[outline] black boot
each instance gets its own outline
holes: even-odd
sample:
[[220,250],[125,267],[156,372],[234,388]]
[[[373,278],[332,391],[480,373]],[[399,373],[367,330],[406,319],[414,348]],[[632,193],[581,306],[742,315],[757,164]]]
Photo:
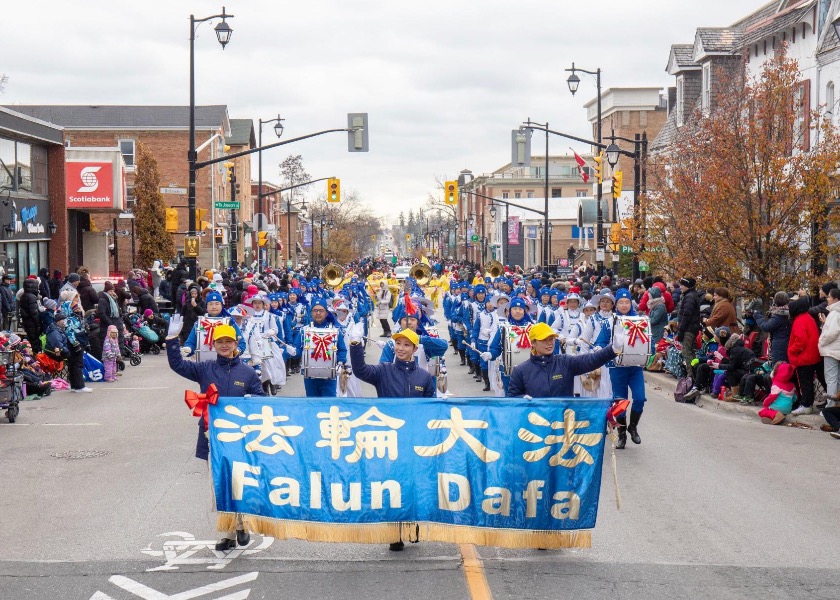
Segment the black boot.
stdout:
[[489,374],[488,370],[482,370],[481,373],[485,386],[484,385],[483,391],[490,391],[490,387]]
[[636,444],[641,444],[641,439],[637,430],[637,426],[641,418],[642,412],[632,411],[630,419],[630,423],[627,430],[630,435],[632,441]]
[[482,376],[481,372],[480,365],[477,361],[476,363],[473,363],[474,371],[474,377],[475,381],[479,382],[482,381]]
[[615,445],[615,449],[624,449],[626,445],[627,435],[626,416],[622,414],[621,416],[616,419],[619,425],[618,430],[618,440]]
[[459,352],[461,360],[460,366],[464,366],[467,364],[466,361],[465,350],[461,349],[459,349]]
[[474,364],[472,361],[468,361],[469,370],[468,375],[474,375]]

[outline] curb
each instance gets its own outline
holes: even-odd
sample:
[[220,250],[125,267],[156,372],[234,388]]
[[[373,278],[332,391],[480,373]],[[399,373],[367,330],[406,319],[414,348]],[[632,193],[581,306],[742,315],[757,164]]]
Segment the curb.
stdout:
[[[758,405],[744,405],[737,402],[723,402],[705,393],[697,397],[694,404],[697,408],[730,413],[741,416],[760,423],[758,412],[762,406]],[[784,425],[793,426],[805,429],[811,429],[821,433],[820,426],[826,422],[818,413],[810,415],[802,415],[795,417],[788,415],[784,421]],[[659,385],[663,391],[670,392],[671,398],[676,385],[676,379],[668,373],[645,371],[646,381]]]

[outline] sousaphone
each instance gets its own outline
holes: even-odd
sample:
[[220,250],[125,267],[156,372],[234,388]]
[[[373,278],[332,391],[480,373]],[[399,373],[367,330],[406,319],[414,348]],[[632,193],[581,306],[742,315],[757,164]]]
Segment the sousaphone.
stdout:
[[323,282],[329,287],[334,288],[338,287],[344,280],[346,271],[339,265],[335,263],[329,263],[321,270],[320,277]]

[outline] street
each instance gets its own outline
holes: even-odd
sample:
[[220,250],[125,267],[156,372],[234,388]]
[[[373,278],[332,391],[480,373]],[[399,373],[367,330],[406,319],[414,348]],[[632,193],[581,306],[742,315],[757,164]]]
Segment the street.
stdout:
[[[839,570],[836,555],[837,533],[825,524],[839,521],[840,509],[835,505],[838,443],[825,434],[792,428],[772,427],[674,402],[670,390],[649,382],[647,408],[639,428],[643,442],[617,453],[622,508],[617,511],[609,449],[604,465],[599,519],[591,550],[513,550],[432,543],[407,544],[404,552],[390,552],[385,545],[329,544],[274,540],[254,535],[248,548],[223,555],[211,549],[218,537],[210,511],[206,464],[193,457],[197,425],[183,401],[184,388],[196,387],[169,371],[165,356],[144,355],[142,365],[128,368],[115,384],[93,384],[93,394],[57,392],[44,399],[23,403],[17,424],[0,419],[0,468],[5,510],[0,565],[2,598],[105,600],[185,598],[324,598],[347,599],[406,596],[446,599],[487,598],[836,598]],[[447,354],[451,389],[458,395],[483,395],[480,384],[467,377],[450,350]],[[281,394],[291,396],[303,393],[301,376],[294,376]],[[378,358],[378,348],[368,345],[368,361]]]

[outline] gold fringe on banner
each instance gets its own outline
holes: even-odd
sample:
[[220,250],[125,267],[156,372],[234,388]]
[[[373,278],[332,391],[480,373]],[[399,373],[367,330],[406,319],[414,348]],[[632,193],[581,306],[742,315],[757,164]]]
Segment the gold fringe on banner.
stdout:
[[[369,544],[390,543],[400,540],[414,541],[417,533],[418,524],[406,522],[399,523],[350,524],[324,523],[278,519],[242,514],[241,518],[246,530],[280,539],[300,539],[308,541],[346,543],[365,543]],[[529,548],[555,549],[560,548],[591,548],[591,530],[573,530],[557,531],[486,528],[435,523],[419,523],[419,540],[428,542],[469,543],[477,545],[516,549]],[[233,531],[237,525],[236,513],[219,512],[217,525],[218,531]]]

